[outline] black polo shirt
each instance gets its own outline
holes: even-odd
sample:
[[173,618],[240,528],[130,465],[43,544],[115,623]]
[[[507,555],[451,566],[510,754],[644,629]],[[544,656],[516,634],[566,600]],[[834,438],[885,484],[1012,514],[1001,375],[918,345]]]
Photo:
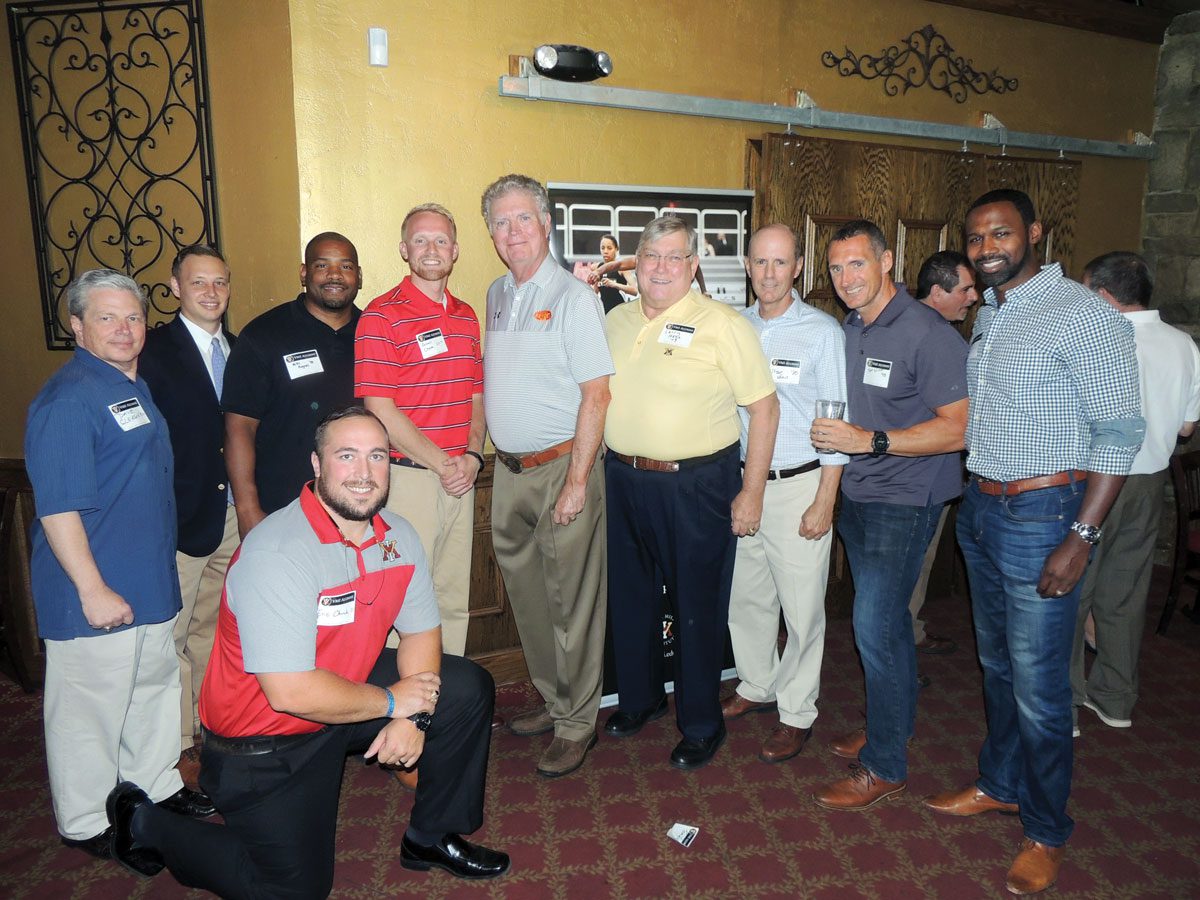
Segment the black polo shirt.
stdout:
[[353,306],[351,320],[336,332],[306,309],[303,292],[295,300],[265,312],[244,327],[227,363],[222,398],[223,411],[257,419],[255,478],[262,510],[269,514],[298,498],[303,485],[313,478],[311,455],[316,427],[330,411],[363,401],[354,398],[354,341],[360,310]]

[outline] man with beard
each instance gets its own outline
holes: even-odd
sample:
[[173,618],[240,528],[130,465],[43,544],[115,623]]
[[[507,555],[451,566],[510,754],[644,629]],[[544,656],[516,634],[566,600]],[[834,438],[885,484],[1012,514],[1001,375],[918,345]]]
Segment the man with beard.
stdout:
[[443,646],[447,653],[463,656],[467,641],[475,479],[483,465],[484,423],[479,325],[472,307],[452,296],[446,286],[459,252],[454,219],[446,208],[429,202],[409,211],[402,224],[401,256],[409,265],[411,274],[398,285],[369,304],[359,320],[355,345],[355,393],[387,426],[392,450],[388,509],[403,515],[417,531],[431,568],[441,616]]
[[959,496],[962,488],[960,456],[967,413],[965,374],[966,343],[941,315],[912,298],[891,276],[893,257],[879,228],[868,220],[849,221],[835,232],[827,253],[831,284],[850,312],[844,321],[849,420],[818,418],[813,421],[812,442],[819,450],[835,450],[851,456],[841,482],[842,504],[838,523],[854,582],[853,631],[865,674],[867,726],[834,741],[829,748],[837,755],[854,760],[849,776],[825,786],[812,796],[819,806],[836,810],[864,810],[907,789],[907,743],[914,733],[917,688],[916,657],[908,605],[923,558],[945,503]]
[[[380,421],[359,406],[331,413],[318,427],[310,464],[315,478],[289,506],[265,518],[244,541],[230,567],[222,600],[216,643],[200,699],[204,735],[201,781],[215,797],[226,825],[206,827],[152,805],[138,785],[123,781],[107,797],[115,858],[138,861],[144,874],[153,874],[165,863],[180,882],[224,897],[293,896],[325,897],[332,888],[337,810],[345,756],[354,751],[388,765],[422,766],[409,825],[400,843],[400,865],[408,869],[442,868],[460,878],[498,877],[510,867],[507,855],[465,841],[460,835],[481,825],[494,687],[491,676],[471,661],[443,654],[433,586],[418,537],[407,521],[383,509],[388,491],[388,434]],[[394,627],[402,637],[395,652],[385,647],[386,635]]]
[[225,454],[236,507],[239,531],[243,538],[263,517],[291,502],[310,475],[307,448],[314,428],[330,411],[354,402],[354,341],[359,311],[353,303],[362,281],[355,246],[341,234],[327,232],[315,236],[306,247],[300,277],[304,290],[294,301],[273,308],[250,322],[243,330],[228,362],[222,398],[226,428]]
[[1034,249],[1044,233],[1027,194],[1004,188],[982,195],[969,208],[964,228],[968,256],[987,289],[974,328],[968,367],[970,414],[966,435],[968,484],[958,518],[957,536],[968,570],[978,651],[984,675],[987,735],[979,755],[979,777],[974,784],[927,798],[926,805],[945,815],[968,816],[990,811],[1019,813],[1025,835],[1006,882],[1013,894],[1038,893],[1054,883],[1073,824],[1066,810],[1072,775],[1072,703],[1069,669],[1081,580],[1105,519],[1129,471],[1143,436],[1133,326],[1090,291],[1064,277],[1059,263],[1040,267]]

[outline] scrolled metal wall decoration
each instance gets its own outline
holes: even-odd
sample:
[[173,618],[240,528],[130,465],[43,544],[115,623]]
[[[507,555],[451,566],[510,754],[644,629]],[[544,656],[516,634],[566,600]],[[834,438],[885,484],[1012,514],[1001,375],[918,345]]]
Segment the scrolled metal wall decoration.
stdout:
[[1015,91],[1019,80],[1002,75],[996,69],[986,73],[975,69],[971,60],[955,54],[954,49],[934,25],[930,24],[913,32],[899,44],[885,48],[876,56],[856,54],[846,46],[844,57],[827,50],[821,55],[822,63],[845,77],[857,76],[869,80],[882,79],[885,93],[894,97],[911,89],[926,86],[945,93],[959,103],[963,103],[972,92],[979,95],[991,92],[1000,94]]
[[145,288],[159,319],[174,312],[177,306],[168,286],[172,259],[180,247],[197,242],[217,243],[216,203],[200,0],[146,0],[142,2],[48,2],[11,4],[8,9],[47,343],[49,349],[68,349],[73,343],[65,308],[65,287],[74,278],[89,268],[106,267],[127,273]]

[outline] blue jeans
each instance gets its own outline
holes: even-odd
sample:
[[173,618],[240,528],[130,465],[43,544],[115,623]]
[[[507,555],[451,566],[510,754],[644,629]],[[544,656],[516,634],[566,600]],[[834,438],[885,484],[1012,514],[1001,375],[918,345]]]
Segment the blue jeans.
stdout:
[[867,708],[866,743],[859,755],[860,762],[878,778],[892,783],[907,780],[907,741],[913,733],[917,694],[915,649],[909,603],[927,548],[938,523],[943,504],[919,506],[874,502],[857,502],[843,496],[837,528],[844,542],[855,588],[853,624],[856,645],[864,668]]
[[958,516],[957,534],[968,572],[979,657],[983,673],[988,733],[980,752],[978,787],[996,800],[1018,804],[1026,837],[1053,847],[1065,845],[1074,825],[1065,810],[1071,786],[1073,755],[1069,669],[1080,585],[1062,597],[1041,598],[1036,589],[1046,557],[1062,542],[1076,516],[1085,491],[1083,482],[1010,496],[985,496],[972,478]]

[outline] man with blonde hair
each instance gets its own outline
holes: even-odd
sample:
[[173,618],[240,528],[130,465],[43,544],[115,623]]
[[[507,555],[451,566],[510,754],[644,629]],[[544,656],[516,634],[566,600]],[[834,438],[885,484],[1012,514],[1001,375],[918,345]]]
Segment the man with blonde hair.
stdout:
[[411,271],[398,285],[373,300],[359,317],[355,345],[355,394],[387,427],[391,449],[389,509],[402,515],[416,528],[432,570],[442,623],[442,640],[446,653],[463,656],[467,641],[475,479],[483,465],[484,422],[479,324],[474,309],[448,292],[447,283],[459,254],[454,217],[444,206],[426,202],[409,211],[402,223],[399,250]]

